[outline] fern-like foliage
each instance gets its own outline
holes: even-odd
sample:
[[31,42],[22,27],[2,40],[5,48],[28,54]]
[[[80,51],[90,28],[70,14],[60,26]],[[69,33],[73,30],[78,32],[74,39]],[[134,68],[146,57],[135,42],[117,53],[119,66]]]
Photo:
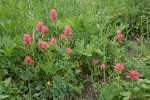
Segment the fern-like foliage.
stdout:
[[111,100],[117,95],[119,91],[117,83],[113,82],[111,83],[106,85],[106,87],[102,88],[101,92],[99,96],[99,100]]

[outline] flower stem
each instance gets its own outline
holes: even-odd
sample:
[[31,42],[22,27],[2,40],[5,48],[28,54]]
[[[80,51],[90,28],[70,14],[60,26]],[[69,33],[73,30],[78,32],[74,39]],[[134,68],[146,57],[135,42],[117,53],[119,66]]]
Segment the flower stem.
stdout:
[[104,68],[103,73],[104,82],[106,82],[106,79],[105,70]]

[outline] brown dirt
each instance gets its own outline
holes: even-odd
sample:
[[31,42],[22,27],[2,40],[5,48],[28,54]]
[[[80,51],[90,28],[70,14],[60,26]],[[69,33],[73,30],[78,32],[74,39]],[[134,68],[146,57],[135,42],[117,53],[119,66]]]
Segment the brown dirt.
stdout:
[[79,100],[97,100],[96,92],[94,91],[94,87],[93,87],[91,82],[87,82],[84,84],[84,88],[82,92],[81,96]]

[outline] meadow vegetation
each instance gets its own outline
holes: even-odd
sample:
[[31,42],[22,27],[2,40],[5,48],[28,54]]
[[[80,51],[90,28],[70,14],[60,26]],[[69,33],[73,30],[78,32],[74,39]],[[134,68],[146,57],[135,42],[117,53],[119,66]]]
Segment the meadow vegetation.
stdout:
[[7,100],[150,100],[150,32],[149,23],[150,15],[150,0],[0,0],[0,99]]

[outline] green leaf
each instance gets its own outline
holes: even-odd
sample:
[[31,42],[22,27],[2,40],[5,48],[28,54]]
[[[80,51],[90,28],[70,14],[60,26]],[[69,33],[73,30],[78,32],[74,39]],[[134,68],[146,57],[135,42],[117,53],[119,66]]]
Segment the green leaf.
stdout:
[[144,82],[148,84],[150,84],[150,80],[146,79],[144,79]]
[[35,90],[40,90],[42,87],[42,83],[39,83],[35,88]]
[[12,54],[13,48],[11,47],[7,47],[5,48],[6,50],[4,53],[5,56],[10,56]]
[[9,97],[9,95],[0,95],[0,99],[4,99]]
[[134,93],[135,92],[136,93],[137,92],[141,89],[137,87],[136,87],[132,89]]
[[144,96],[146,97],[150,97],[150,94],[149,93],[145,93]]
[[99,97],[100,97],[99,100],[112,100],[118,93],[119,95],[119,91],[117,83],[113,82],[111,83],[106,85],[106,87],[102,89],[102,91]]
[[8,87],[11,81],[11,78],[7,78],[9,79],[5,79],[4,84],[5,82],[5,87]]
[[81,94],[81,92],[82,92],[80,88],[76,86],[69,83],[68,84],[69,86],[78,93]]
[[[36,93],[35,92],[34,97],[38,97],[42,94],[40,93]],[[46,99],[41,99],[44,100]]]
[[56,72],[60,69],[56,66],[55,66],[53,62],[47,62],[45,63],[40,63],[39,67],[43,69],[46,73],[48,73],[52,75],[56,74]]
[[34,76],[34,74],[33,74],[28,70],[21,70],[19,74],[20,75],[20,79],[25,80],[23,81],[32,80]]
[[122,92],[122,96],[129,97],[131,96],[131,92],[129,91],[127,92]]
[[2,22],[0,22],[0,25],[4,27],[4,21]]
[[10,24],[11,24],[11,19],[8,19],[7,23]]
[[141,87],[148,90],[150,89],[150,87],[143,83],[142,85],[141,83]]
[[84,39],[80,40],[82,41],[76,40],[75,44],[78,50],[82,50],[84,47]]
[[88,51],[85,50],[85,52],[83,52],[83,55],[90,56],[92,56],[92,53]]
[[139,87],[142,82],[143,84],[143,79],[141,79],[137,81],[137,85],[138,83]]
[[3,53],[4,53],[4,50],[0,49],[0,52]]
[[0,84],[0,94],[5,91],[5,86],[4,88],[3,84]]
[[93,51],[98,54],[101,54],[102,53],[101,49],[94,49]]
[[123,97],[122,100],[129,100],[131,98],[127,97]]

